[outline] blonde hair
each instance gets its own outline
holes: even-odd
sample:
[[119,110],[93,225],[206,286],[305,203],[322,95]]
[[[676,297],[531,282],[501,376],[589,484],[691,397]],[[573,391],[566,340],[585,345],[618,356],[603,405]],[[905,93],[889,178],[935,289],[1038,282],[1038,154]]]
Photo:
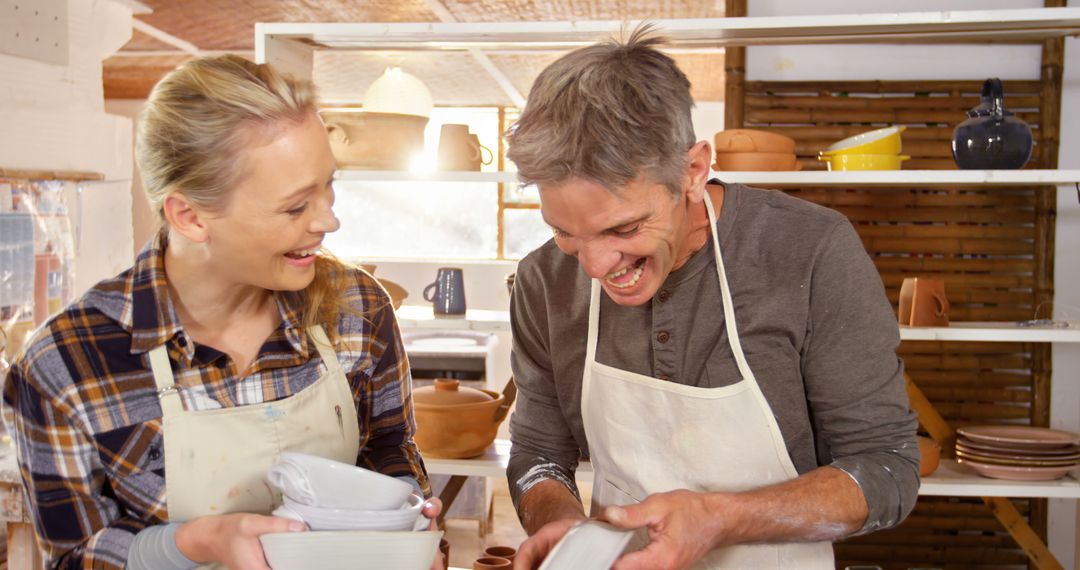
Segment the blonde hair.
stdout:
[[[141,113],[135,148],[136,158],[149,202],[164,223],[162,204],[168,195],[176,193],[207,211],[222,211],[227,205],[233,190],[246,173],[242,152],[257,136],[264,136],[282,122],[299,123],[316,114],[316,95],[312,83],[283,75],[267,64],[256,64],[234,54],[190,60],[169,73],[154,87]],[[315,279],[301,293],[304,303],[303,326],[323,324],[331,338],[336,338],[338,316],[346,306],[341,299],[349,284],[349,267],[323,250],[315,265]]]
[[696,143],[690,113],[693,106],[688,79],[671,58],[656,49],[668,40],[655,34],[651,23],[635,28],[626,41],[614,39],[576,50],[562,57],[543,70],[532,86],[526,106],[519,120],[507,133],[508,146],[507,157],[515,163],[523,182],[539,184],[558,184],[572,177],[586,178],[611,189],[619,188],[644,174],[679,195],[688,158],[686,152]]

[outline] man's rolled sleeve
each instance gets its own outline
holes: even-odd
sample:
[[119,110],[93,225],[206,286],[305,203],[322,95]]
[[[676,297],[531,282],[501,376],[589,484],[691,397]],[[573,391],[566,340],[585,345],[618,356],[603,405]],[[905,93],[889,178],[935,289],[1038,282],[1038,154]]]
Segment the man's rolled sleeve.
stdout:
[[803,353],[803,375],[816,429],[832,465],[848,473],[862,490],[870,513],[858,534],[898,525],[910,512],[915,504],[920,483],[918,473],[919,458],[916,437],[917,417],[910,407],[903,377],[903,364],[895,353],[900,341],[896,318],[885,296],[880,277],[849,222],[841,220],[824,242],[815,266],[811,286],[811,308],[806,347]]
[[511,323],[513,342],[511,365],[518,391],[514,414],[510,417],[511,451],[507,472],[511,498],[519,511],[521,497],[536,484],[546,480],[555,480],[566,486],[574,495],[579,497],[574,476],[581,452],[562,411],[556,391],[551,364],[547,331],[547,315],[540,311],[547,306],[542,302],[531,301],[529,272],[520,266],[511,301]]

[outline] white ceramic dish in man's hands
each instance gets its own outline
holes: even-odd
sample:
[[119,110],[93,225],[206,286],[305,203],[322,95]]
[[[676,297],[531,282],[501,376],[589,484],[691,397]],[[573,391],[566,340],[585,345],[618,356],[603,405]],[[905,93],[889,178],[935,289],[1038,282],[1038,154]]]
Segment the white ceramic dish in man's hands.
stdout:
[[566,569],[583,570],[608,570],[623,552],[635,531],[622,530],[598,520],[589,520],[573,526],[555,546],[542,563],[538,570],[562,570]]

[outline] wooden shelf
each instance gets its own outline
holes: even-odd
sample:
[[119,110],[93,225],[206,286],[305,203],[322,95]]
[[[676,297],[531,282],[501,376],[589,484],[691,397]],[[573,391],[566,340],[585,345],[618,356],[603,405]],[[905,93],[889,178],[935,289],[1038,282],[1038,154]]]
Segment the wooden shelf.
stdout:
[[517,183],[517,172],[486,172],[464,171],[446,171],[424,172],[419,173],[407,171],[378,171],[372,170],[338,169],[335,174],[335,180],[350,182],[355,181],[386,182],[390,181],[441,182],[492,183]]
[[[674,47],[711,49],[730,46],[827,43],[871,43],[1015,41],[1035,41],[1077,34],[1080,30],[1080,8],[1055,8],[913,12],[893,13],[653,20],[672,40]],[[331,49],[430,50],[505,49],[528,50],[570,49],[595,42],[599,38],[625,27],[625,21],[594,21],[435,23],[256,23],[256,61],[267,62],[268,43],[287,41]]]
[[[1016,497],[1080,498],[1080,481],[1072,476],[1053,481],[1029,482],[984,478],[953,460],[942,459],[939,467],[930,477],[924,477],[918,494],[928,496],[961,496],[974,497],[993,496]],[[480,457],[465,459],[440,459],[425,457],[425,464],[431,474],[497,477],[504,477],[509,457],[510,441],[499,439]],[[593,473],[590,462],[582,462],[576,473],[578,481],[587,482],[592,481]]]
[[964,341],[987,342],[1029,342],[1074,343],[1080,342],[1080,322],[1070,322],[1066,328],[1057,328],[1045,325],[1035,326],[1021,326],[1013,322],[956,322],[947,327],[922,327],[900,326],[901,339],[908,341]]
[[910,170],[888,171],[849,171],[841,172],[819,171],[791,172],[764,172],[730,171],[713,173],[713,176],[725,182],[734,182],[762,186],[948,186],[970,185],[977,186],[1071,185],[1080,183],[1080,170],[1033,170]]
[[510,331],[510,320],[509,311],[476,310],[468,309],[464,317],[436,317],[431,306],[404,305],[395,311],[400,328],[440,329],[445,330],[506,331]]
[[1080,482],[1072,474],[1054,481],[1015,481],[986,478],[978,475],[971,470],[953,460],[942,459],[938,469],[930,476],[923,478],[919,494],[926,496],[962,496],[977,497],[992,496],[1018,498],[1063,498],[1080,499]]
[[[956,322],[947,327],[921,327],[899,326],[901,339],[907,341],[961,341],[984,342],[1080,343],[1080,322],[1070,322],[1066,328],[1057,328],[1050,326],[1021,326],[1013,322]],[[403,305],[396,313],[400,327],[451,330],[510,331],[510,311],[476,310],[469,309],[464,318],[435,317],[431,306]]]
[[[1009,186],[1073,185],[1080,183],[1080,170],[900,170],[896,171],[859,171],[837,172],[817,171],[795,172],[766,172],[734,171],[714,172],[710,175],[725,182],[734,182],[767,187],[806,186]],[[417,173],[406,171],[383,171],[342,169],[335,174],[336,181],[397,181],[503,183],[514,183],[518,181],[516,172],[439,172]]]

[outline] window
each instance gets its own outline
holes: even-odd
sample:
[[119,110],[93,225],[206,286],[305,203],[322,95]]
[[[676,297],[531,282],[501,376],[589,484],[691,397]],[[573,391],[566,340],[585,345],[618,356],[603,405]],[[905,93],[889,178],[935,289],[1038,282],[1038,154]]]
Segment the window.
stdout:
[[[481,172],[496,173],[500,171],[500,140],[503,129],[517,111],[487,107],[465,108],[435,108],[425,131],[425,152],[412,163],[413,172],[433,176],[433,181],[339,180],[335,182],[336,198],[335,211],[342,224],[341,229],[325,238],[326,246],[337,255],[348,258],[469,259],[519,259],[551,237],[550,229],[543,223],[538,209],[539,199],[535,189],[520,186],[516,182],[480,181],[456,182],[438,181],[435,170],[439,135],[443,124],[467,124],[483,146],[491,151],[492,160],[481,167]],[[513,170],[512,163],[505,170]]]

